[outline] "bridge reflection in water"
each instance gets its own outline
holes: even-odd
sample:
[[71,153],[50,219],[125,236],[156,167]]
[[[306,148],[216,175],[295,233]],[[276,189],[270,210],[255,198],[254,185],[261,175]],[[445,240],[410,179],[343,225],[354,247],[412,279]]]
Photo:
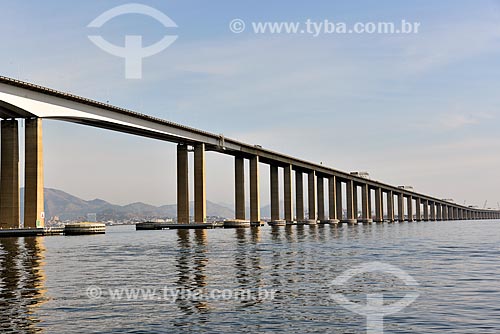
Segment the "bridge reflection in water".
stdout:
[[0,238],[0,333],[17,333],[21,332],[26,333],[33,333],[42,331],[36,326],[40,321],[37,317],[37,309],[46,301],[45,274],[43,269],[44,263],[44,254],[45,250],[42,237],[28,237],[24,238]]

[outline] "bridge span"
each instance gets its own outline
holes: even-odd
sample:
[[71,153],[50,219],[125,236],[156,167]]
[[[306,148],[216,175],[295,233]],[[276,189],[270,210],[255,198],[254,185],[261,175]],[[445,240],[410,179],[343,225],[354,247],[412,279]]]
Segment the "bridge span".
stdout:
[[[292,222],[297,221],[333,223],[364,223],[390,221],[429,221],[479,219],[500,219],[500,211],[468,207],[377,181],[363,178],[338,170],[215,134],[63,92],[0,76],[1,157],[0,164],[0,228],[18,228],[20,223],[19,156],[18,119],[25,119],[25,193],[24,228],[44,227],[42,119],[52,119],[71,122],[177,143],[177,214],[179,223],[189,223],[189,185],[188,154],[194,152],[194,223],[206,222],[205,151],[213,151],[234,156],[235,206],[235,219],[260,224],[260,205],[259,172],[261,162],[270,166],[271,220]],[[245,175],[244,162],[249,159],[250,205],[250,217],[245,216]],[[283,169],[284,205],[284,216],[280,217],[279,167]],[[304,206],[304,175],[307,179],[308,204]],[[292,184],[295,177],[295,192]],[[324,204],[328,205],[328,215]],[[358,218],[358,208],[362,214]]]

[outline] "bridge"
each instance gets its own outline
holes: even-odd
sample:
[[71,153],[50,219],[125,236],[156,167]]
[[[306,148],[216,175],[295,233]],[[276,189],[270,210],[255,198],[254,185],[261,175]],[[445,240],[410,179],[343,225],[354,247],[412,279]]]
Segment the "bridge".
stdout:
[[[271,221],[317,223],[365,223],[389,221],[439,221],[443,220],[500,219],[500,211],[469,207],[373,180],[367,179],[345,172],[215,134],[63,92],[0,76],[1,159],[0,164],[0,228],[18,228],[20,224],[19,152],[18,119],[25,119],[25,189],[24,228],[44,227],[42,119],[53,119],[122,132],[169,142],[177,143],[177,217],[179,223],[190,223],[189,208],[189,185],[188,154],[194,153],[194,223],[206,222],[206,197],[205,152],[212,151],[234,156],[234,168],[235,220],[248,221],[259,226],[261,222],[260,209],[259,168],[262,163],[270,166]],[[245,202],[245,160],[249,160],[250,204],[250,217],[246,217]],[[283,169],[284,216],[280,217],[279,168]],[[307,218],[304,202],[304,176],[307,180]],[[360,205],[362,217],[357,217]],[[295,190],[292,184],[295,177]],[[326,202],[328,207],[328,215],[325,206]]]

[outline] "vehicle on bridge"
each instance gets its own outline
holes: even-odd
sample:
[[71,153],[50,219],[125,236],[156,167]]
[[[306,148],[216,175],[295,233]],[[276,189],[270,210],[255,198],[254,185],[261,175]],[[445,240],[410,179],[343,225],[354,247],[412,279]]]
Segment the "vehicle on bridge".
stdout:
[[351,175],[367,179],[370,179],[369,173],[365,171],[353,171],[349,173],[351,174]]

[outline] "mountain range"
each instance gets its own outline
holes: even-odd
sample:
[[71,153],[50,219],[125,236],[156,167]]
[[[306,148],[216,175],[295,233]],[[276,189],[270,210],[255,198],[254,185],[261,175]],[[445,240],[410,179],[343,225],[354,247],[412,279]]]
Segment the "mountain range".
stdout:
[[[71,220],[84,218],[90,213],[95,213],[98,220],[110,220],[133,219],[149,218],[154,217],[163,218],[167,217],[174,218],[177,214],[177,208],[176,204],[157,206],[139,202],[128,204],[123,206],[110,203],[102,199],[84,200],[60,190],[49,188],[45,188],[44,198],[45,200],[45,215],[46,219],[57,216],[62,220]],[[234,217],[234,211],[226,206],[207,201],[207,215],[228,218]],[[24,189],[21,189],[21,213],[23,210]],[[190,207],[193,216],[193,202]]]

